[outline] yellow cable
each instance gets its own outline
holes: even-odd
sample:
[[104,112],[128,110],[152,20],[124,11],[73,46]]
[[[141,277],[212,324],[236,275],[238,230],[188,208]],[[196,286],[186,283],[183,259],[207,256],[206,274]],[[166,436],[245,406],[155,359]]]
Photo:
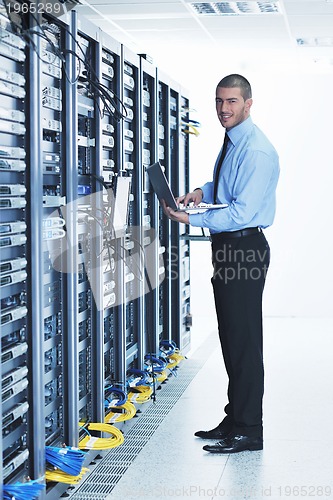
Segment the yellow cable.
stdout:
[[182,122],[182,125],[187,127],[187,130],[186,128],[182,128],[182,132],[195,135],[195,136],[199,136],[200,134],[199,130],[193,125],[190,125],[192,124]]
[[84,474],[90,469],[83,467],[79,475],[75,476],[69,475],[71,474],[66,473],[59,469],[55,469],[54,471],[48,470],[46,470],[45,475],[46,481],[58,482],[68,484],[77,484],[82,478],[83,474]]
[[177,351],[169,356],[168,357],[169,361],[171,361],[167,366],[167,368],[171,369],[178,365],[179,364],[181,360],[185,359],[186,358],[177,352]]
[[130,401],[134,401],[141,404],[147,402],[150,398],[153,392],[153,389],[149,386],[145,386],[144,385],[140,386],[130,387],[128,394],[128,398]]
[[136,408],[133,403],[129,402],[131,401],[126,401],[123,405],[117,406],[113,406],[110,408],[114,410],[116,409],[125,410],[125,412],[118,413],[112,411],[108,413],[105,417],[105,423],[109,423],[125,421],[130,419],[134,417],[136,413]]
[[162,382],[166,380],[168,378],[168,374],[166,370],[164,370],[158,374],[156,378],[158,382]]
[[82,427],[86,427],[89,431],[92,430],[100,431],[111,435],[111,438],[103,438],[91,436],[89,435],[84,437],[79,443],[79,449],[96,449],[100,450],[109,449],[119,446],[124,442],[124,437],[121,431],[117,428],[107,423],[89,423],[87,426],[83,423],[78,424]]

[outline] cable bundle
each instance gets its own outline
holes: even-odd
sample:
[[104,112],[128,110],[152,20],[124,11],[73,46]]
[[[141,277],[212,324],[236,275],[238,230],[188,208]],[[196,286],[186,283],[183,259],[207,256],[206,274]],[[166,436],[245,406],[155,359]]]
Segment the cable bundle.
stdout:
[[134,401],[141,404],[147,402],[150,398],[153,392],[153,390],[150,386],[146,386],[142,385],[143,386],[139,386],[131,387],[129,391],[128,397],[130,401]]
[[168,361],[167,368],[171,370],[173,370],[179,364],[181,360],[185,359],[185,356],[181,355],[180,351],[175,342],[173,341],[168,341],[164,340],[160,342],[160,357],[165,360],[165,359]]
[[181,125],[183,126],[182,131],[183,133],[192,134],[196,136],[198,136],[200,133],[198,129],[199,128],[201,127],[201,123],[199,121],[188,118],[188,113],[191,111],[196,111],[196,110],[185,107],[182,106],[181,111],[182,118],[181,119]]
[[[66,473],[58,469],[53,471],[46,470],[45,475],[46,480],[52,482],[56,482],[74,485],[78,483],[82,478],[85,473],[90,469],[83,467],[78,475],[74,476]],[[21,500],[26,500],[26,498],[25,498]]]
[[180,130],[184,133],[189,134],[197,136],[196,137],[200,135],[200,133],[196,126],[193,125],[189,123],[182,121],[181,124],[184,127]]
[[168,358],[170,362],[169,363],[167,366],[168,369],[172,369],[179,365],[180,361],[181,361],[186,358],[182,355],[176,352],[175,353],[169,356]]
[[81,471],[85,457],[85,453],[80,450],[76,448],[70,447],[56,447],[46,446],[45,452],[46,460],[47,462],[55,467],[68,474],[73,476],[77,476]]
[[[71,85],[80,81],[81,84],[87,83],[89,86],[89,97],[93,98],[99,110],[102,118],[107,111],[111,118],[118,122],[127,117],[127,111],[125,105],[115,93],[100,81],[98,76],[90,63],[90,57],[89,53],[85,54],[82,48],[71,32],[64,26],[62,27],[73,40],[82,57],[75,50],[60,50],[53,41],[52,35],[57,35],[57,25],[46,23],[40,24],[39,19],[30,10],[30,15],[34,19],[37,29],[29,27],[25,20],[25,16],[20,16],[20,24],[15,22],[11,13],[9,0],[3,0],[4,5],[9,23],[14,34],[19,37],[33,49],[39,59],[43,61],[34,39],[37,36],[43,39],[48,45],[54,56],[59,58],[66,78]],[[73,81],[68,77],[67,62],[66,56],[70,54],[75,58],[78,66],[78,73]],[[100,102],[102,103],[104,109],[100,109]],[[85,69],[82,70],[82,64]]]
[[113,386],[109,386],[105,388],[106,395],[105,396],[104,404],[105,408],[110,408],[114,406],[121,406],[125,404],[127,400],[127,396],[125,392],[121,389]]
[[157,381],[161,383],[165,381],[168,377],[168,374],[166,370],[163,370],[161,373],[157,374],[157,378],[156,376]]
[[168,356],[172,354],[176,351],[177,347],[177,346],[174,341],[168,341],[164,340],[160,342],[160,354],[164,354],[164,355]]
[[157,357],[150,354],[149,354],[145,356],[145,364],[146,370],[149,373],[153,372],[154,373],[159,373],[163,371],[166,367],[166,362],[162,359]]
[[3,500],[34,500],[38,498],[41,491],[45,490],[45,484],[42,484],[36,480],[34,481],[28,481],[24,483],[18,482],[11,484],[3,485]]
[[129,369],[129,373],[133,375],[132,377],[127,380],[127,385],[131,388],[144,385],[149,386],[150,384],[149,375],[147,371],[133,368]]
[[[109,423],[125,421],[130,419],[134,417],[136,413],[136,409],[134,405],[129,400],[122,405],[120,406],[114,406],[110,408],[114,410],[114,411],[109,412],[105,417],[105,423]],[[121,411],[119,414],[119,410]],[[121,410],[125,410],[124,412]]]
[[[124,437],[121,431],[117,428],[109,424],[105,423],[88,423],[90,424],[79,423],[80,427],[87,432],[87,436],[84,437],[79,443],[79,449],[96,449],[101,450],[110,449],[121,445],[124,441]],[[101,438],[92,436],[87,430],[94,430],[103,432],[108,434],[112,436],[107,438]]]
[[151,387],[152,380],[149,373],[145,370],[142,370],[133,368],[128,371],[134,376],[127,380],[128,390],[128,399],[140,403],[146,402],[150,397],[153,391]]

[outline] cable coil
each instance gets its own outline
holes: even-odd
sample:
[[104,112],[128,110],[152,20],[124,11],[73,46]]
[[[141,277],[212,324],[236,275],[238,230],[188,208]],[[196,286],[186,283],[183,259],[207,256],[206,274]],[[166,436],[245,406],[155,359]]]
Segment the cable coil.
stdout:
[[46,480],[50,482],[56,482],[68,484],[73,485],[79,483],[85,473],[89,471],[89,469],[85,467],[83,467],[78,475],[74,476],[66,473],[58,469],[53,471],[49,470],[46,470],[45,475]]
[[[112,405],[111,410],[115,410],[108,413],[105,417],[105,423],[109,424],[115,422],[119,422],[128,420],[132,418],[136,415],[136,409],[134,405],[134,404],[129,401],[128,401],[123,404],[124,405],[118,406],[113,406]],[[119,413],[118,411],[120,410],[124,410],[126,411]]]
[[[124,441],[124,437],[121,431],[117,428],[107,423],[88,423],[90,424],[79,423],[80,427],[87,432],[88,435],[83,438],[79,443],[79,449],[95,449],[102,450],[114,448],[120,446]],[[91,431],[90,430],[103,432],[108,434],[112,436],[107,438],[99,437],[94,437],[87,431]]]

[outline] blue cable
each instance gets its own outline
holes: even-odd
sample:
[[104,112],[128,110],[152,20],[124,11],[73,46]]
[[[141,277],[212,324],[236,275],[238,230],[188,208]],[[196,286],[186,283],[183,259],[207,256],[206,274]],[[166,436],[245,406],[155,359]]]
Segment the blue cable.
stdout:
[[105,392],[111,392],[105,396],[104,406],[108,408],[110,403],[112,399],[112,394],[116,394],[118,398],[118,401],[113,405],[117,406],[120,406],[124,404],[127,400],[127,396],[125,392],[121,389],[113,386],[109,386],[105,388]]
[[184,124],[189,123],[196,126],[200,127],[201,125],[201,123],[199,121],[191,119],[188,119],[182,118],[182,121]]
[[145,359],[147,369],[151,368],[152,367],[154,372],[158,373],[163,371],[166,367],[166,363],[161,359],[156,357],[149,354],[147,355],[146,355],[144,359]]
[[42,484],[36,480],[35,481],[31,481],[24,483],[16,482],[18,483],[3,485],[3,500],[34,500],[39,498],[39,493],[45,489],[45,484]]
[[[177,346],[174,341],[167,341],[165,340],[160,342],[160,348],[161,350],[164,354],[169,355],[174,354],[176,349],[177,349]],[[164,350],[165,347],[169,349],[168,350]]]
[[86,454],[81,450],[71,447],[56,447],[46,446],[45,451],[46,461],[50,464],[66,473],[75,476],[79,475],[81,471]]
[[149,378],[149,374],[145,371],[133,368],[132,367],[129,371],[130,374],[136,375],[135,377],[131,378],[127,381],[128,385],[130,385],[130,382],[135,380],[134,379],[138,376],[142,377],[141,378],[138,382],[135,383],[136,386],[145,385],[150,386],[151,384],[148,379]]
[[160,351],[159,357],[166,365],[170,362],[168,358],[168,356],[164,351]]

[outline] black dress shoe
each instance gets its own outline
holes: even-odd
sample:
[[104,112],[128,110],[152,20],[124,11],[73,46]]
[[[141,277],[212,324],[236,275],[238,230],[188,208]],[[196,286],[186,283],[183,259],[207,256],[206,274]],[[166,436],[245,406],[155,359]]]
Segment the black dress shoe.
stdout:
[[212,453],[219,453],[223,454],[236,453],[241,452],[247,450],[251,451],[263,449],[263,437],[251,437],[233,434],[229,434],[227,437],[218,442],[213,445],[206,445],[202,448],[205,450]]
[[230,433],[230,429],[224,428],[220,426],[217,426],[217,427],[211,430],[207,431],[199,431],[195,432],[194,436],[204,439],[209,439],[220,440],[225,438]]

